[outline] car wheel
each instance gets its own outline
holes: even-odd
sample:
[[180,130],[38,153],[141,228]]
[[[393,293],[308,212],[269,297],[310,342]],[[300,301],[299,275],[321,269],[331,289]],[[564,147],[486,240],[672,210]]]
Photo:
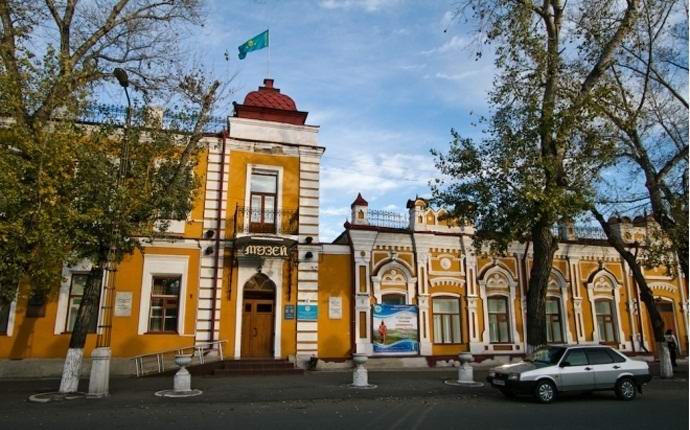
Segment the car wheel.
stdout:
[[615,390],[616,395],[619,399],[624,400],[633,400],[636,396],[637,392],[637,388],[634,382],[631,378],[622,378],[616,383]]
[[507,389],[500,389],[500,392],[507,398],[512,399],[516,397],[514,393],[511,391]]
[[557,393],[555,385],[551,382],[547,380],[542,380],[537,382],[534,393],[536,400],[541,403],[549,403],[553,401],[556,397]]

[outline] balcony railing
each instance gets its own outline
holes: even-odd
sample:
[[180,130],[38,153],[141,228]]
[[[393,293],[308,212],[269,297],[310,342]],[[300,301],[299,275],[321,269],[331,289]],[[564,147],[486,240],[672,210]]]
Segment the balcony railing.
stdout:
[[299,215],[298,210],[288,210],[284,209],[278,210],[273,210],[259,209],[247,207],[236,207],[234,218],[235,233],[254,234],[298,235]]
[[400,213],[391,211],[379,210],[368,210],[367,219],[369,225],[387,228],[404,229],[409,228],[409,215],[405,213]]

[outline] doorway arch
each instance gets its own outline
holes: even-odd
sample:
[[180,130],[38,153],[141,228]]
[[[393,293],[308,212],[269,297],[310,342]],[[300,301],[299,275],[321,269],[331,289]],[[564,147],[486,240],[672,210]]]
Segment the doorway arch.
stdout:
[[274,331],[275,314],[276,284],[266,275],[260,272],[250,278],[243,286],[241,358],[266,358],[273,357],[275,332]]

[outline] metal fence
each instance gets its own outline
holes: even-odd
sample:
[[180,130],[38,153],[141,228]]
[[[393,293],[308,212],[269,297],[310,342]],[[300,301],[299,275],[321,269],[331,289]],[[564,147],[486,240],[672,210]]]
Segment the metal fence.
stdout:
[[[124,125],[127,114],[127,107],[125,106],[110,104],[91,104],[86,107],[78,118],[79,121],[89,123],[102,124],[106,123],[120,125]],[[162,124],[164,128],[168,129],[191,132],[198,118],[198,113],[190,113],[168,109],[163,110]],[[226,125],[226,118],[221,116],[210,116],[202,131],[210,133],[222,131]],[[132,110],[140,112],[146,108],[139,106],[135,106]]]
[[[607,237],[603,229],[597,226],[593,226],[576,225],[574,228],[575,237],[578,239],[586,239],[603,240],[607,240]],[[560,236],[559,227],[555,225],[552,229],[552,233],[557,236]]]
[[409,215],[405,213],[400,213],[391,211],[379,210],[368,210],[367,220],[370,225],[388,228],[406,229],[409,228]]

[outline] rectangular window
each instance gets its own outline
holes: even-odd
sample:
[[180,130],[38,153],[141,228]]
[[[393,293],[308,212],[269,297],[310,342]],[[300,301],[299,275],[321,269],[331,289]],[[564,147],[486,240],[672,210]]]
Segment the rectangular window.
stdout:
[[250,232],[263,233],[275,233],[276,210],[277,198],[277,172],[257,169],[253,169],[251,176],[250,191]]
[[607,343],[615,343],[617,342],[615,334],[613,315],[613,310],[612,301],[608,299],[604,299],[595,301],[595,308],[600,340]]
[[489,322],[489,327],[490,343],[510,343],[510,327],[508,311],[508,299],[503,296],[493,296],[487,298]]
[[560,298],[548,298],[546,302],[546,313],[547,343],[563,343],[562,326],[560,308]]
[[10,309],[12,306],[11,302],[4,305],[1,305],[0,310],[0,335],[7,335],[9,323]]
[[[65,332],[70,332],[73,330],[76,320],[78,312],[88,281],[88,273],[73,273],[71,276],[68,300],[67,315],[65,328]],[[88,332],[95,332],[98,319],[98,304],[99,300],[97,300],[96,309],[88,328]]]
[[446,344],[461,343],[460,310],[459,300],[454,298],[435,298],[432,300],[433,311],[434,343]]
[[163,276],[155,275],[153,278],[151,296],[151,301],[148,332],[177,332],[178,324],[179,296],[181,284],[181,275],[171,275]]
[[396,305],[402,305],[406,304],[406,296],[402,294],[384,294],[381,301],[383,304]]

